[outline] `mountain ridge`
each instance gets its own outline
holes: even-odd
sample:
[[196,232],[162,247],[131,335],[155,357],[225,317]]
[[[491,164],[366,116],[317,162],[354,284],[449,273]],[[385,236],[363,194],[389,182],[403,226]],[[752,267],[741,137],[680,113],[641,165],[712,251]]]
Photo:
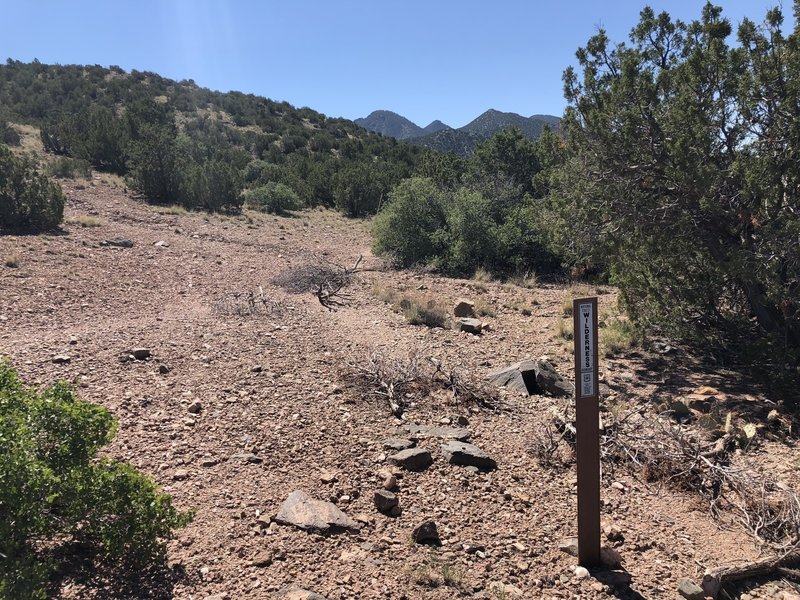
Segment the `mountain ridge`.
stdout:
[[353,120],[356,124],[368,130],[421,146],[444,152],[451,151],[464,156],[470,155],[479,144],[498,132],[513,127],[519,129],[523,135],[532,140],[537,140],[547,126],[552,129],[559,129],[561,119],[555,115],[537,114],[527,117],[511,112],[505,112],[494,109],[489,109],[462,127],[453,129],[437,119],[423,128],[400,114],[386,110],[375,110],[366,117]]

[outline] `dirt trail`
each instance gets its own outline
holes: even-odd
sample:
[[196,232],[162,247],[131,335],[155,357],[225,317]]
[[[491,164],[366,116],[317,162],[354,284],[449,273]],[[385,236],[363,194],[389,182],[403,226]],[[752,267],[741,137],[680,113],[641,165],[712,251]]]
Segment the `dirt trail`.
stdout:
[[[446,463],[438,454],[438,442],[428,444],[436,461],[422,473],[405,473],[399,483],[400,517],[386,517],[375,510],[372,493],[381,486],[377,472],[387,467],[382,443],[402,422],[391,416],[386,405],[363,397],[349,386],[344,367],[375,350],[399,356],[414,352],[479,375],[525,358],[548,355],[562,374],[569,376],[571,359],[566,343],[554,334],[566,288],[547,284],[533,289],[377,269],[381,262],[370,255],[368,225],[325,211],[310,211],[293,218],[252,215],[240,218],[186,214],[162,214],[96,178],[87,187],[65,182],[69,199],[64,236],[0,237],[0,256],[17,253],[19,268],[0,268],[0,354],[7,354],[26,380],[42,385],[61,378],[77,383],[81,396],[110,408],[121,424],[109,453],[151,473],[182,508],[196,507],[196,520],[170,543],[169,560],[177,574],[171,589],[149,592],[159,598],[273,598],[278,590],[297,585],[334,600],[349,598],[673,598],[680,577],[699,578],[702,568],[756,557],[759,551],[741,530],[721,530],[694,496],[639,482],[621,470],[604,479],[603,520],[619,528],[625,541],[617,545],[633,583],[628,587],[575,577],[576,559],[558,549],[559,539],[575,533],[575,467],[558,475],[540,467],[530,450],[555,399],[508,397],[513,410],[498,414],[449,405],[439,398],[420,403],[405,414],[409,422],[440,425],[443,418],[466,416],[473,441],[498,461],[497,471],[478,474]],[[376,288],[405,289],[435,297],[450,307],[458,297],[480,298],[497,313],[484,318],[491,328],[482,337],[410,325],[374,294]],[[326,311],[311,294],[291,295],[270,283],[275,276],[321,257],[349,265],[361,254],[370,270],[359,275],[350,307]],[[366,522],[360,532],[325,536],[268,523],[288,494],[298,488],[321,500],[333,500],[348,514]],[[665,392],[635,358],[617,357],[603,362],[605,375],[634,401]],[[246,318],[226,313],[259,286],[276,305],[275,311]],[[424,519],[435,519],[443,544],[437,551],[410,542],[411,530]],[[64,598],[102,597],[74,581],[61,591]],[[151,360],[121,362],[119,356],[135,346],[151,349]],[[81,227],[74,219],[88,215],[100,219],[99,227]],[[601,290],[603,311],[613,307],[614,290]],[[686,387],[712,380],[713,375],[697,371]],[[132,240],[132,249],[102,245],[115,238]],[[230,458],[247,452],[259,456],[260,464]],[[71,356],[67,365],[52,364],[58,353]],[[186,411],[194,400],[202,406],[198,415]]]

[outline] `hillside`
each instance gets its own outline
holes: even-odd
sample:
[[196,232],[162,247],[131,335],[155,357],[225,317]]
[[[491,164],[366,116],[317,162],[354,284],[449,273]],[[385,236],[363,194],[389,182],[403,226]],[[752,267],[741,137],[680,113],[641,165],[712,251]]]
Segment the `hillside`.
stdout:
[[[177,82],[149,72],[125,71],[117,67],[40,64],[10,60],[0,66],[0,124],[7,120],[41,127],[46,149],[57,154],[89,161],[95,168],[132,176],[141,183],[139,191],[154,202],[192,204],[193,198],[181,198],[182,191],[202,187],[202,171],[223,174],[227,188],[252,187],[271,181],[287,185],[305,206],[335,206],[355,216],[377,202],[400,180],[411,173],[421,150],[366,130],[343,118],[330,118],[307,107],[297,108],[290,104],[239,92],[218,92],[199,87],[191,80]],[[156,162],[166,162],[167,173],[150,173]]]
[[[528,357],[549,356],[559,373],[570,378],[574,359],[559,332],[564,301],[575,290],[553,284],[533,288],[391,270],[370,254],[371,239],[365,224],[325,210],[308,210],[291,217],[271,217],[248,211],[238,217],[169,211],[137,202],[110,176],[95,173],[88,181],[62,181],[68,198],[65,229],[59,236],[0,236],[0,257],[16,255],[16,267],[0,266],[0,347],[27,381],[38,385],[61,379],[76,383],[80,396],[109,408],[121,423],[109,453],[154,476],[181,509],[196,508],[196,519],[170,542],[167,575],[131,592],[105,583],[103,572],[79,579],[64,573],[53,598],[239,598],[271,600],[291,586],[312,590],[328,600],[360,598],[454,599],[531,598],[672,598],[680,577],[696,578],[698,568],[754,559],[759,550],[736,523],[720,528],[700,496],[646,479],[614,462],[603,462],[603,543],[616,547],[625,568],[576,575],[576,558],[559,549],[561,538],[575,534],[575,467],[569,444],[552,431],[553,414],[566,415],[572,400],[500,391],[501,411],[454,397],[450,387],[417,394],[400,420],[392,415],[380,387],[371,388],[357,373],[385,360],[390,369],[432,367],[431,359],[462,375],[451,382],[481,381],[489,372]],[[603,358],[605,425],[616,415],[636,415],[662,400],[691,396],[699,386],[714,386],[720,406],[766,405],[734,375],[683,362],[681,350],[662,355],[643,350]],[[427,295],[449,308],[462,296],[484,306],[486,330],[481,336],[411,325],[383,299],[388,292]],[[311,292],[291,293],[275,282],[296,280],[310,265],[351,264],[361,254],[363,270],[347,289],[352,301],[335,312],[324,309]],[[356,523],[358,532],[309,532],[277,522],[282,503],[296,489],[334,504]],[[443,440],[409,432],[413,425],[458,428],[498,463],[495,471],[452,465],[442,455]],[[764,452],[746,455],[795,486],[797,452],[787,445],[764,441]],[[398,436],[413,437],[433,454],[433,465],[421,471],[407,471],[388,463]],[[437,523],[440,547],[412,543],[411,531],[426,519]],[[389,517],[375,509],[375,495],[386,486],[395,487],[400,513]],[[777,598],[792,585],[785,580],[762,585],[760,598]],[[599,288],[602,311],[614,310],[616,292]],[[146,361],[129,358],[135,346],[151,351]],[[129,239],[131,248],[107,244]],[[548,462],[547,443],[557,444]]]
[[365,118],[355,120],[356,123],[372,131],[407,141],[413,144],[441,152],[454,152],[462,156],[470,156],[477,145],[493,136],[497,132],[514,127],[520,130],[525,137],[535,141],[541,134],[545,126],[556,129],[560,126],[560,118],[550,115],[534,115],[530,117],[490,109],[463,127],[454,129],[437,120],[422,128],[399,114],[384,110],[375,111]]

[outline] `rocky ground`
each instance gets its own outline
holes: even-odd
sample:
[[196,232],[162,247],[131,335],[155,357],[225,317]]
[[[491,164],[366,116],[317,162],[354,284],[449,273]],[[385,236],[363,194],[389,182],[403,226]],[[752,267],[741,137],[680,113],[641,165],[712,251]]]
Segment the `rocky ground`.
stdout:
[[[255,215],[229,217],[156,210],[129,196],[120,183],[96,176],[91,182],[64,182],[69,199],[63,235],[0,237],[0,258],[17,266],[0,266],[0,353],[8,356],[27,381],[41,386],[60,378],[77,384],[81,397],[109,408],[119,420],[119,432],[108,452],[151,474],[183,509],[196,508],[196,518],[169,543],[170,579],[132,593],[67,579],[61,589],[61,597],[273,598],[296,586],[331,600],[365,598],[675,598],[681,578],[699,581],[705,568],[758,558],[760,547],[737,525],[714,520],[698,496],[646,481],[624,468],[605,464],[602,490],[604,542],[620,553],[623,569],[582,571],[575,557],[561,549],[562,539],[576,534],[576,482],[574,464],[558,472],[539,464],[534,450],[553,407],[564,406],[564,399],[501,392],[502,412],[455,402],[443,391],[413,401],[400,419],[392,415],[387,403],[357,382],[352,372],[377,353],[389,360],[412,358],[482,379],[491,371],[524,359],[546,355],[562,375],[571,378],[572,356],[558,329],[569,287],[544,283],[531,288],[386,269],[370,252],[369,224],[317,209],[289,217]],[[647,350],[602,359],[606,392],[631,405],[646,405],[688,395],[701,386],[713,386],[726,403],[763,405],[767,401],[737,376],[694,365],[680,349],[660,356]],[[411,325],[385,301],[387,291],[432,297],[451,309],[459,297],[475,301],[488,328],[480,335]],[[277,277],[326,260],[350,266],[362,255],[361,271],[348,288],[350,304],[330,312],[310,293],[292,294],[272,282]],[[466,430],[459,435],[485,452],[497,467],[452,465],[441,452],[452,432],[419,433],[428,426]],[[791,445],[767,441],[747,456],[794,484],[798,455]],[[400,436],[431,452],[432,465],[407,471],[385,440]],[[742,598],[790,598],[797,589],[787,580],[746,582],[738,590]],[[427,521],[434,521],[440,546],[416,543],[414,532]],[[604,314],[614,310],[615,290],[595,288]],[[308,531],[285,523],[298,516],[311,518],[318,528]],[[248,293],[257,298],[255,314],[248,302]],[[132,248],[106,243],[131,240]],[[331,520],[340,527],[320,533]],[[430,525],[417,538],[431,537]]]

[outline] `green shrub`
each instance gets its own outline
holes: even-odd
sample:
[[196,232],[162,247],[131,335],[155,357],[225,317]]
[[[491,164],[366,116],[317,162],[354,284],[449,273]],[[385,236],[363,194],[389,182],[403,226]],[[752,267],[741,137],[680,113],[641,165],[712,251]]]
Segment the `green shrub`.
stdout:
[[61,188],[39,172],[35,161],[28,157],[17,157],[5,145],[0,145],[0,220],[0,230],[33,232],[49,230],[57,227],[62,222],[65,198]]
[[268,183],[248,191],[245,194],[245,207],[252,209],[275,214],[281,214],[286,211],[300,208],[301,202],[297,194],[288,186],[282,183],[274,182],[268,182]]
[[220,160],[211,160],[201,164],[185,165],[179,176],[182,178],[180,189],[179,203],[188,208],[200,208],[213,212],[223,211],[227,212],[238,211],[242,204],[242,185],[239,173],[233,166]]
[[164,559],[164,543],[174,529],[186,525],[191,519],[191,513],[181,513],[172,506],[170,497],[160,492],[152,480],[128,465],[109,459],[97,459],[97,451],[111,441],[117,425],[107,409],[78,399],[66,383],[57,383],[40,393],[23,385],[8,362],[0,362],[0,545],[0,598],[44,598],[49,577],[71,551],[78,548],[98,565],[114,561],[116,568],[142,569]]
[[76,159],[60,156],[55,159],[51,162],[47,164],[46,169],[47,174],[54,177],[74,179],[79,178],[87,179],[91,177],[91,168],[88,161],[81,159]]
[[446,224],[446,201],[445,196],[431,179],[416,177],[401,182],[389,195],[389,201],[374,220],[374,248],[376,253],[392,255],[402,266],[409,266],[431,260],[440,249],[439,234]]

